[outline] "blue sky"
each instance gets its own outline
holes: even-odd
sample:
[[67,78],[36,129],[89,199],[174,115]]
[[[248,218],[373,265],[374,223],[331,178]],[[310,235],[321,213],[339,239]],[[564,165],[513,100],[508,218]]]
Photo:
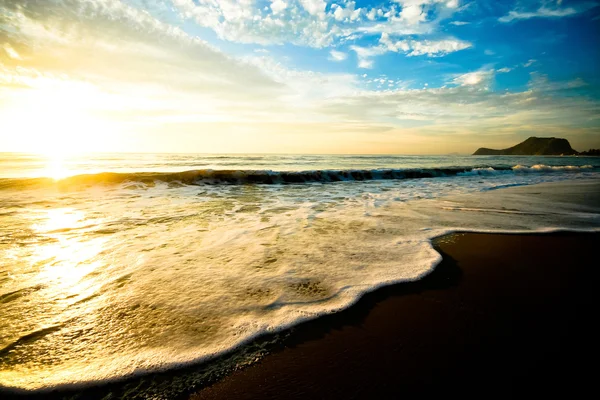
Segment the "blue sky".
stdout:
[[[105,136],[100,150],[247,152],[330,152],[419,153],[470,152],[473,147],[511,145],[531,135],[568,137],[576,148],[600,147],[600,3],[596,1],[556,0],[493,1],[443,0],[347,1],[303,0],[51,0],[44,2],[1,0],[0,9],[0,89],[0,111],[16,134],[0,133],[4,149],[29,149],[34,141],[47,148],[50,141],[70,142],[75,150],[89,147],[85,131]],[[38,122],[23,121],[24,115],[39,114]],[[59,98],[62,105],[48,104],[51,98]]]
[[[241,36],[236,40],[205,27],[186,14],[186,2],[200,9],[200,1],[174,1],[175,7],[164,9],[149,9],[158,17],[167,18],[186,30],[233,54],[246,55],[261,51],[297,68],[329,72],[347,72],[374,77],[384,75],[412,83],[413,88],[425,84],[444,85],[444,77],[488,67],[512,69],[501,80],[500,89],[524,88],[528,74],[534,71],[546,74],[551,79],[565,79],[584,76],[591,80],[598,80],[600,37],[600,4],[588,1],[447,1],[425,0],[322,2],[324,19],[329,27],[350,27],[350,35],[340,35],[318,43],[310,43],[320,38],[306,37],[301,32],[288,35],[278,35],[247,27],[249,35],[256,34],[255,38]],[[464,43],[465,48],[458,47],[456,51],[436,51],[426,54],[381,49],[383,54],[365,58],[373,64],[362,69],[356,47],[368,49],[381,48],[381,34],[394,18],[402,21],[403,13],[416,7],[419,14],[403,19],[407,34],[393,35],[394,29],[389,30],[393,39],[437,42],[444,40]],[[354,11],[355,21],[347,13],[341,21],[335,18],[336,10]],[[374,10],[384,14],[392,12],[392,16],[379,16],[375,13],[372,22],[367,15]],[[269,1],[256,2],[255,10],[274,4]],[[302,2],[289,1],[287,7],[295,6],[302,10]],[[384,25],[367,33],[359,30],[379,25]],[[331,51],[338,53],[338,60],[331,56]],[[292,17],[281,15],[281,19],[289,21]],[[272,10],[263,11],[266,15],[273,14]],[[149,4],[134,0],[133,4]]]

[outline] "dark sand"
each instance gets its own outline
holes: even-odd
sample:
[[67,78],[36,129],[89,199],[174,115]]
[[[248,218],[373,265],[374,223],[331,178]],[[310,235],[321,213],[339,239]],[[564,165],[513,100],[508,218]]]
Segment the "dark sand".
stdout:
[[583,395],[588,390],[595,391],[597,336],[594,290],[598,290],[596,274],[600,234],[561,233],[545,235],[459,234],[440,239],[435,244],[445,260],[429,275],[420,281],[395,285],[366,295],[351,309],[298,326],[283,345],[256,364],[236,372],[192,395],[192,399],[324,398],[328,399],[413,397],[431,394],[487,397],[561,394],[571,396]]
[[[579,397],[595,392],[597,343],[596,314],[594,291],[598,290],[597,268],[600,233],[592,234],[561,233],[544,235],[457,234],[438,239],[436,246],[445,260],[423,280],[385,287],[365,296],[347,310],[299,325],[263,359],[247,368],[236,371],[192,395],[192,399],[269,399],[312,398],[331,399],[420,397],[429,395],[481,397],[557,395]],[[180,388],[197,384],[185,378],[205,368],[200,365],[151,375],[126,382],[79,390],[51,392],[25,397],[47,399],[147,398],[151,393],[158,393],[157,398],[187,398]],[[0,389],[0,399],[14,398],[17,393],[4,393]]]

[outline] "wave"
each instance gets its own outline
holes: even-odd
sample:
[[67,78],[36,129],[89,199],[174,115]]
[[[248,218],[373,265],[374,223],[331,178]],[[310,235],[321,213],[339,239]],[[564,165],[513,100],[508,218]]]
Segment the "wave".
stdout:
[[[172,379],[176,376],[184,377],[185,387],[194,386],[201,387],[214,381],[215,377],[231,373],[242,366],[254,364],[267,354],[269,348],[281,343],[292,331],[295,326],[345,310],[355,305],[367,294],[391,285],[418,281],[432,273],[442,260],[442,256],[434,247],[434,240],[455,234],[468,233],[516,235],[571,233],[600,233],[600,227],[583,228],[547,227],[528,229],[499,229],[449,228],[438,230],[425,239],[415,241],[425,245],[429,257],[419,260],[426,266],[419,274],[409,277],[388,277],[374,283],[342,287],[331,297],[314,303],[323,303],[323,310],[311,313],[298,313],[276,326],[259,330],[249,335],[242,337],[212,353],[176,361],[164,361],[156,365],[138,365],[134,370],[111,376],[59,383],[45,384],[38,387],[27,388],[0,383],[0,395],[39,396],[56,395],[56,398],[77,397],[85,390],[93,389],[97,393],[102,393],[104,398],[113,397],[111,392],[131,388],[144,397],[161,392],[167,397],[179,397],[187,390],[178,385],[164,384],[166,373],[172,373],[167,378]],[[63,328],[61,324],[36,330],[17,339],[0,350],[0,355],[4,355],[17,346],[27,342],[38,340]],[[337,305],[327,308],[325,300],[338,297],[343,292],[353,294]],[[145,381],[142,386],[139,381]],[[186,384],[193,381],[193,385]],[[85,298],[80,301],[90,300]]]
[[329,170],[285,171],[261,170],[212,170],[208,169],[177,172],[133,172],[127,173],[107,172],[77,175],[58,180],[50,178],[8,178],[0,179],[0,189],[24,189],[48,186],[66,187],[83,185],[132,183],[153,184],[160,182],[189,185],[208,185],[227,184],[231,185],[248,184],[284,184],[329,183],[347,181],[391,180],[414,179],[459,176],[487,176],[503,174],[530,173],[583,172],[596,170],[599,168],[591,165],[579,166],[553,166],[539,165],[527,166],[517,165],[512,167],[460,167],[438,168],[408,169],[363,169]]

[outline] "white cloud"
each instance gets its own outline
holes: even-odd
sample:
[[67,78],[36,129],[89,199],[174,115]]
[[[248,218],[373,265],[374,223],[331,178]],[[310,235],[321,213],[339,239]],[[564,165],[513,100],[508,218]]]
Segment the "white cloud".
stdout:
[[513,70],[511,69],[513,68],[504,67],[502,68],[501,68],[497,70],[496,71],[496,72],[501,73],[507,73]]
[[373,8],[367,12],[366,15],[367,19],[371,21],[375,20],[377,17],[378,11],[380,11],[380,12],[382,11],[375,8]]
[[400,5],[400,11],[393,5],[384,12],[378,11],[377,15],[385,17],[385,20],[374,24],[364,24],[356,29],[356,31],[374,34],[386,33],[397,36],[400,35],[421,35],[434,33],[439,27],[440,22],[449,18],[456,12],[461,10],[459,1],[455,0],[392,0]]
[[462,26],[470,24],[470,22],[462,21],[453,21],[449,23],[456,26]]
[[374,64],[372,58],[389,52],[405,53],[408,56],[420,56],[439,57],[454,52],[472,47],[471,43],[453,38],[449,38],[440,40],[418,40],[410,39],[392,40],[388,34],[384,32],[381,36],[378,46],[369,47],[349,46],[357,55],[359,68],[372,68]]
[[334,19],[337,21],[345,21],[343,20],[355,21],[359,19],[362,9],[355,9],[355,1],[348,1],[345,8],[337,4],[333,4],[332,7]]
[[350,46],[350,49],[354,51],[357,55],[358,61],[358,67],[360,68],[369,69],[373,68],[374,63],[372,57],[383,54],[387,51],[381,47],[370,47]]
[[[40,76],[51,77],[56,84],[62,87],[72,81],[101,87],[114,97],[128,100],[103,104],[97,112],[123,115],[127,113],[134,119],[137,112],[176,115],[205,115],[210,111],[211,118],[253,118],[253,113],[265,107],[277,107],[277,99],[286,92],[281,84],[269,78],[259,69],[231,58],[202,41],[116,0],[97,0],[91,8],[89,2],[78,0],[63,0],[62,2],[34,3],[22,9],[17,1],[0,5],[0,26],[8,27],[16,34],[10,38],[9,46],[19,52],[31,68],[38,70]],[[22,84],[30,86],[29,81],[20,79],[22,68],[18,67],[10,75]],[[235,102],[245,103],[243,107],[236,105],[232,108]],[[119,104],[119,109],[115,110],[113,104]],[[243,85],[244,91],[237,90]]]
[[3,48],[9,58],[17,60],[22,60],[22,59],[18,52],[13,49],[8,43],[3,44]]
[[515,20],[519,20],[535,18],[558,18],[572,16],[586,10],[582,8],[578,10],[574,8],[570,7],[566,8],[550,8],[542,7],[537,10],[533,11],[517,11],[513,10],[508,13],[508,15],[499,18],[498,21],[500,22],[507,23]]
[[436,24],[428,21],[417,24],[409,24],[402,20],[398,17],[390,16],[385,22],[377,22],[373,24],[367,24],[356,27],[356,32],[369,35],[375,35],[383,33],[386,33],[394,35],[425,35],[432,34],[437,28]]
[[432,57],[437,57],[472,47],[472,43],[453,38],[449,38],[440,40],[416,40],[408,39],[393,41],[388,34],[383,33],[380,40],[380,44],[390,51],[399,52],[403,52],[410,56],[415,56],[426,55]]
[[288,43],[317,48],[336,46],[363,36],[378,35],[383,32],[395,35],[420,35],[434,33],[439,27],[439,23],[460,10],[459,2],[454,0],[394,0],[385,2],[380,8],[358,8],[354,0],[334,0],[330,2],[323,0],[269,0],[268,5],[254,0],[203,0],[199,1],[187,0],[170,0],[182,18],[195,21],[199,25],[213,30],[220,39],[241,43],[274,44]]
[[312,71],[294,69],[286,66],[270,57],[262,56],[258,57],[249,57],[245,59],[249,64],[257,67],[272,80],[279,83],[287,89],[287,93],[279,99],[286,101],[282,104],[289,107],[288,112],[294,109],[303,108],[308,112],[318,115],[318,102],[325,99],[351,95],[356,90],[355,86],[358,81],[358,77],[352,74],[339,73],[325,74]]
[[[593,114],[600,112],[600,104],[590,99],[556,95],[555,89],[575,87],[582,84],[581,81],[554,82],[550,85],[541,80],[534,82],[531,88],[521,92],[495,92],[489,89],[494,78],[493,70],[481,70],[455,76],[450,86],[434,88],[381,90],[376,92],[365,90],[344,98],[333,99],[322,107],[325,112],[343,119],[372,123],[385,121],[394,127],[401,127],[404,134],[411,132],[423,140],[431,134],[438,140],[447,134],[449,138],[459,133],[463,139],[471,134],[479,140],[486,135],[511,134],[525,130],[544,135],[553,134],[570,129],[571,131],[592,133],[595,129],[585,124]],[[405,124],[406,120],[421,121],[417,128],[412,124]],[[397,129],[389,134],[398,134]]]
[[343,61],[347,59],[347,55],[346,53],[334,50],[331,50],[329,59],[333,61]]
[[550,81],[547,75],[541,74],[537,72],[531,72],[530,75],[530,80],[528,86],[532,91],[539,92],[556,92],[565,90],[574,89],[582,87],[587,86],[587,84],[583,79],[579,78],[574,79],[566,81],[554,82]]
[[199,25],[213,30],[219,38],[230,41],[243,43],[274,44],[290,43],[317,48],[328,46],[335,41],[339,41],[352,34],[352,29],[342,29],[332,15],[325,12],[327,4],[324,0],[272,0],[269,7],[265,10],[263,4],[259,4],[253,0],[219,0],[203,1],[196,3],[191,0],[173,0],[174,7],[184,19],[192,20]]
[[426,19],[426,14],[421,4],[412,4],[411,5],[407,5],[403,7],[400,15],[400,20],[404,21],[411,25],[413,25],[423,21]]
[[270,7],[272,11],[275,15],[280,13],[287,8],[287,4],[285,1],[281,0],[273,0],[270,6]]
[[394,0],[401,4],[402,8],[398,18],[410,25],[414,25],[427,20],[429,12],[437,6],[442,5],[442,6],[451,9],[457,9],[459,5],[459,0]]
[[[10,56],[4,45],[0,48],[5,64],[0,66],[0,102],[10,104],[9,91],[30,91],[15,86],[40,88],[50,82],[59,86],[74,85],[72,93],[87,90],[103,92],[89,98],[102,100],[93,111],[119,121],[125,126],[141,126],[141,134],[135,137],[135,143],[150,143],[153,137],[169,137],[168,144],[187,138],[183,149],[200,149],[221,137],[231,143],[243,141],[246,132],[232,136],[220,135],[222,126],[250,128],[255,123],[258,128],[250,135],[253,142],[279,143],[280,126],[271,129],[271,136],[257,136],[273,123],[291,121],[293,128],[304,133],[317,131],[336,148],[353,129],[360,129],[366,144],[377,133],[390,144],[403,135],[415,135],[420,140],[445,134],[478,135],[509,133],[531,129],[550,134],[567,129],[592,132],[598,127],[589,125],[600,113],[599,101],[582,97],[556,95],[558,90],[572,90],[586,83],[577,79],[554,83],[546,77],[532,75],[532,81],[527,91],[512,93],[491,91],[495,71],[485,69],[449,77],[446,87],[423,86],[423,82],[401,85],[395,77],[380,76],[377,80],[350,74],[328,74],[294,69],[268,57],[255,54],[243,60],[228,56],[195,37],[119,1],[111,0],[63,0],[59,2],[33,2],[22,8],[22,0],[3,0],[0,6],[0,25],[12,33],[2,39],[22,60]],[[352,46],[362,68],[373,67],[373,58],[389,51],[397,51],[412,55],[439,55],[472,45],[453,38],[441,40],[422,40],[391,35],[372,48]],[[221,14],[222,18],[243,18],[245,11],[232,9]],[[29,65],[25,67],[8,67],[8,63]],[[207,121],[218,121],[220,125],[208,125]],[[375,87],[379,90],[365,90],[363,86]],[[190,10],[197,10],[192,2]],[[326,134],[335,131],[337,136]],[[241,147],[235,150],[250,151]]]
[[525,63],[524,62],[523,67],[527,68],[531,66],[538,61],[535,59],[530,59]]
[[323,0],[299,0],[305,10],[310,14],[314,16],[318,16],[324,19],[325,15],[325,10],[327,3]]
[[481,70],[467,73],[459,75],[454,78],[451,83],[461,86],[477,86],[484,85],[489,83],[493,77],[493,70]]
[[487,49],[484,52],[485,55],[491,56],[496,54],[493,50]]
[[359,57],[358,65],[357,63],[358,68],[367,69],[372,69],[374,65],[374,63],[372,59],[365,59],[367,58],[360,59]]

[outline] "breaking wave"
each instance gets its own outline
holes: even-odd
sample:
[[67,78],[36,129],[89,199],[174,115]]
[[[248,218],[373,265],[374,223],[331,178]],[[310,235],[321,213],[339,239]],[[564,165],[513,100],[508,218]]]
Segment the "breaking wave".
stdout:
[[599,168],[591,165],[579,166],[549,166],[540,164],[531,166],[518,165],[511,167],[460,167],[417,169],[359,169],[337,170],[282,171],[264,170],[192,170],[180,172],[134,172],[128,173],[106,172],[90,174],[77,175],[58,180],[50,178],[10,178],[0,179],[0,189],[24,189],[48,186],[68,187],[82,185],[134,183],[152,184],[159,182],[188,185],[211,185],[226,184],[230,185],[253,184],[284,184],[327,183],[347,181],[395,180],[461,176],[481,176],[506,174],[529,173],[583,172],[596,170]]

